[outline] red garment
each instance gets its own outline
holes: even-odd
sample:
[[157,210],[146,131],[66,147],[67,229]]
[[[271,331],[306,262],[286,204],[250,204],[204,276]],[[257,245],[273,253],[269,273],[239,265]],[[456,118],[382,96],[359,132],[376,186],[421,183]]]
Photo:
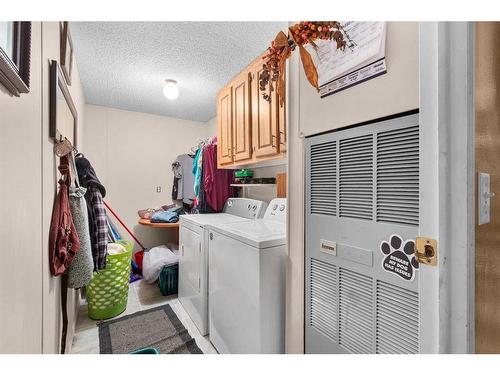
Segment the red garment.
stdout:
[[220,212],[224,207],[226,200],[233,195],[233,189],[230,185],[234,182],[234,171],[226,169],[217,169],[217,144],[211,144],[206,146],[203,150],[204,182],[205,198],[207,202],[215,211]]
[[69,203],[69,188],[71,181],[68,164],[68,155],[61,157],[59,169],[62,175],[59,181],[59,191],[55,200],[53,210],[49,235],[49,262],[51,274],[57,276],[65,274],[74,257],[80,248],[80,243],[73,221]]

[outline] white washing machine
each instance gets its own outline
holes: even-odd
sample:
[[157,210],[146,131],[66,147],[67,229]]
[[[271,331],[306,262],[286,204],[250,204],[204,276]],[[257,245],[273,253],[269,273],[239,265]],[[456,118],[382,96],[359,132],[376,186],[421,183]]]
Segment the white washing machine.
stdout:
[[263,218],[247,223],[209,224],[209,281],[209,318],[210,340],[220,353],[285,353],[285,278],[286,244],[286,199],[280,198],[271,201]]
[[267,203],[256,200],[244,198],[229,198],[226,202],[223,213],[186,215],[180,215],[179,244],[179,282],[178,297],[184,308],[190,316],[202,335],[208,334],[208,233],[207,224],[219,224],[237,222],[249,222],[261,217],[265,211]]

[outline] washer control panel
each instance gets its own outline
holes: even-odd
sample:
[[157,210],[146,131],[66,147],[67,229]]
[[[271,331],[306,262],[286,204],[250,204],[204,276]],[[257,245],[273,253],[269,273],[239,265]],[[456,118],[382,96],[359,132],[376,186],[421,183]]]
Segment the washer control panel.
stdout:
[[246,198],[228,198],[225,205],[223,212],[226,213],[246,218],[262,218],[265,212],[268,203],[262,201]]
[[286,222],[287,208],[287,198],[274,198],[270,203],[267,208],[266,212],[263,219],[268,219]]

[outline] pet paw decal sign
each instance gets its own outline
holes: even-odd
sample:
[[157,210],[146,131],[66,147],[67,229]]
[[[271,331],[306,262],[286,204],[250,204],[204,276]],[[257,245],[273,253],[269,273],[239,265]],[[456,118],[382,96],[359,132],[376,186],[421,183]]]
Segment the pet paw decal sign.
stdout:
[[380,250],[385,256],[382,262],[382,268],[388,272],[393,273],[408,281],[413,281],[415,274],[419,267],[419,263],[415,257],[415,244],[414,240],[408,240],[404,241],[399,235],[393,234],[388,241],[382,241],[380,245]]

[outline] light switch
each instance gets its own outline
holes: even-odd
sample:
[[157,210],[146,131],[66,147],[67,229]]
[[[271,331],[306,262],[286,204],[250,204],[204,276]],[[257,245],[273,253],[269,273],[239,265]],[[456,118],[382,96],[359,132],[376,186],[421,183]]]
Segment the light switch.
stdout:
[[491,199],[495,194],[490,192],[490,174],[486,173],[479,173],[478,176],[478,225],[486,224],[490,222],[490,203]]
[[157,186],[156,188],[156,192],[159,193],[163,190],[162,189],[161,186]]

